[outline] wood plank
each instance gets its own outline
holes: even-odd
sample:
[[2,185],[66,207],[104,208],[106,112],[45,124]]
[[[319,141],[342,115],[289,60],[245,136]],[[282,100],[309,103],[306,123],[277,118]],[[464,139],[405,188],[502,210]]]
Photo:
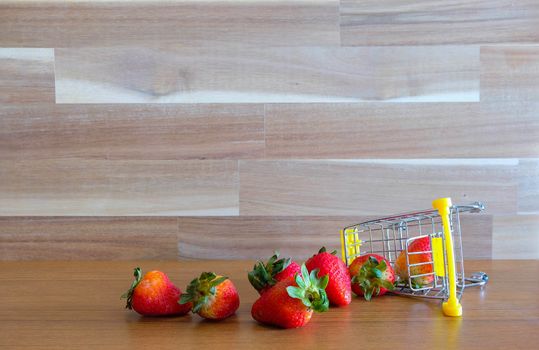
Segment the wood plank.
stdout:
[[155,105],[8,105],[0,106],[0,159],[101,159],[133,159],[140,160],[249,158],[264,157],[264,113],[262,105]]
[[297,259],[306,259],[311,256],[324,245],[330,250],[336,249],[340,250],[339,230],[345,226],[353,223],[363,218],[351,217],[249,217],[241,216],[239,217],[206,217],[195,218],[183,217],[178,219],[179,226],[178,241],[179,254],[181,258],[196,259],[257,259],[271,256],[274,250],[278,250],[283,256],[291,256]]
[[509,216],[495,216],[493,224],[493,250],[492,255],[494,259],[539,259],[539,215],[513,215]]
[[167,102],[199,103],[348,102],[375,100],[399,102],[425,101],[434,102],[475,102],[479,100],[479,51],[477,47],[458,46],[452,47],[347,48],[308,47],[298,48],[265,48],[251,49],[199,48],[188,47],[160,49],[142,48],[88,48],[56,50],[56,98],[58,103],[163,103]]
[[517,213],[517,181],[518,161],[514,159],[427,159],[425,160],[370,160],[256,161],[240,160],[240,214],[245,215],[381,215],[430,207],[432,200],[439,197],[451,197],[455,203],[466,203],[478,200],[485,202],[489,214],[508,213]]
[[539,154],[539,119],[537,115],[539,104],[520,104],[490,103],[486,104],[464,103],[417,103],[397,104],[375,103],[342,103],[338,104],[272,104],[266,106],[266,158],[411,158],[498,157],[533,156]]
[[518,194],[519,214],[539,214],[539,158],[534,159],[519,159],[519,168],[518,179],[519,181]]
[[266,158],[412,158],[491,157],[536,157],[539,153],[539,103],[501,102],[486,102],[481,104],[469,103],[417,103],[397,104],[375,103],[305,104],[272,104],[266,106]]
[[[46,48],[33,49],[23,48],[0,48],[0,103],[20,103],[55,102],[54,54],[54,49]],[[0,29],[2,37],[6,34]]]
[[88,1],[80,0],[67,2],[59,0],[35,1],[22,1],[8,0],[0,3],[0,46],[61,47],[106,46],[132,45],[137,46],[182,46],[195,45],[262,46],[339,45],[339,27],[338,0],[293,1],[275,0],[261,2],[252,0],[244,1],[191,1],[175,0],[163,2],[141,1]]
[[411,2],[396,0],[341,0],[340,12],[341,38],[342,45],[349,46],[380,45],[425,45],[458,44],[510,43],[519,42],[539,42],[539,4],[534,0],[521,0],[517,2],[509,0],[476,1],[458,0],[449,0],[442,3],[430,0],[423,0]]
[[[508,46],[481,46],[481,101],[528,101],[539,102],[539,45],[512,45]],[[537,29],[535,33],[539,33]]]
[[[179,218],[178,248],[180,257],[190,259],[258,259],[271,256],[273,250],[278,250],[282,256],[289,256],[301,260],[305,260],[311,256],[323,246],[330,250],[341,251],[339,231],[346,226],[365,221],[374,217],[358,216],[337,217],[325,216],[241,216],[239,217],[183,217]],[[491,258],[492,242],[492,217],[488,215],[463,215],[461,221],[463,245],[465,258]]]
[[148,161],[58,160],[56,161],[0,161],[0,215],[8,216],[49,215],[115,216],[122,215],[174,216],[179,215],[238,215],[238,174],[237,161],[188,161]]
[[[118,298],[130,285],[132,278],[131,271],[140,261],[118,262],[1,262],[0,267],[1,314],[0,343],[4,348],[15,349],[27,347],[47,349],[60,348],[65,344],[74,349],[126,349],[134,347],[168,349],[215,348],[252,349],[255,343],[257,349],[298,349],[298,339],[302,339],[299,349],[344,347],[352,348],[361,342],[362,348],[393,349],[420,339],[423,346],[434,349],[449,348],[474,349],[478,347],[491,349],[526,348],[539,341],[537,332],[539,307],[536,296],[537,280],[528,277],[539,275],[539,263],[535,261],[467,261],[467,271],[487,271],[491,277],[485,289],[467,288],[462,299],[464,317],[456,319],[444,317],[438,302],[404,297],[381,297],[369,303],[355,297],[349,307],[331,308],[327,313],[315,314],[309,324],[296,330],[284,331],[261,326],[251,318],[250,309],[258,295],[247,281],[246,272],[253,266],[247,261],[210,261],[198,262],[145,261],[141,266],[144,270],[157,269],[165,271],[174,283],[182,288],[202,271],[215,271],[230,277],[240,293],[241,305],[236,315],[218,323],[204,321],[196,315],[180,317],[153,318],[141,317],[132,311],[124,309],[124,302]],[[394,329],[402,325],[403,319],[413,325],[404,332],[387,332],[388,327]],[[379,340],[383,332],[384,342]]]
[[[474,149],[484,149],[485,156],[498,157],[535,157],[539,156],[539,102],[529,102],[523,103],[519,101],[486,101],[480,103],[480,117],[474,120],[468,120],[469,125],[478,127],[474,134],[469,134],[468,137],[474,139],[478,142],[472,146]],[[466,126],[461,129],[466,133]]]
[[176,246],[177,236],[177,222],[175,217],[0,217],[0,260],[93,260],[176,259],[178,255]]

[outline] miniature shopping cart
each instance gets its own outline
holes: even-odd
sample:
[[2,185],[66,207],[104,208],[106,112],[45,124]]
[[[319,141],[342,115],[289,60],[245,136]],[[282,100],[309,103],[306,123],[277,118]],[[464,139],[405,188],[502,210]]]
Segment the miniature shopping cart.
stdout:
[[[441,198],[433,201],[433,209],[413,212],[381,218],[346,227],[341,232],[341,238],[343,258],[346,264],[350,265],[354,259],[362,254],[373,253],[384,256],[393,266],[401,253],[405,255],[407,274],[396,283],[394,294],[443,300],[442,307],[445,316],[462,316],[462,310],[460,299],[465,288],[472,286],[483,286],[488,280],[488,276],[482,272],[474,273],[469,278],[465,276],[464,269],[460,217],[461,213],[478,213],[485,209],[482,203],[476,202],[470,205],[451,205],[451,198]],[[430,240],[430,251],[409,251],[409,247],[418,239],[426,239]],[[418,279],[430,275],[428,283],[420,285],[414,282]],[[418,265],[426,265],[432,268],[422,269],[422,274],[414,274]],[[428,257],[425,261],[417,262],[414,254],[421,254]]]

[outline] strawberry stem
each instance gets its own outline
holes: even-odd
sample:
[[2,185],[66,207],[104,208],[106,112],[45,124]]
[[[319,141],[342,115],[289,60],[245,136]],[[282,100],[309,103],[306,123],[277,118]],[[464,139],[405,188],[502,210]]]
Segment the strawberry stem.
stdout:
[[228,279],[228,277],[218,276],[212,272],[204,272],[197,278],[193,279],[187,287],[186,292],[181,294],[178,303],[181,304],[186,304],[192,301],[193,305],[192,312],[197,313],[208,301],[210,297],[216,294],[216,287],[223,282]]
[[132,301],[133,293],[135,289],[140,282],[142,278],[142,272],[140,267],[136,267],[135,269],[134,267],[134,276],[135,278],[131,285],[131,286],[128,291],[121,295],[121,299],[127,299],[126,306],[127,309],[132,309]]
[[383,259],[380,263],[374,256],[369,256],[368,260],[362,265],[357,275],[352,278],[352,283],[357,284],[361,287],[364,297],[367,301],[370,301],[373,295],[376,296],[380,294],[380,288],[384,288],[388,290],[393,290],[394,288],[393,284],[382,277],[387,268],[387,264]]
[[285,258],[279,259],[279,252],[275,251],[273,256],[270,257],[266,264],[261,261],[259,261],[254,265],[253,270],[248,273],[248,279],[252,286],[258,291],[260,291],[265,288],[269,286],[273,286],[277,282],[274,277],[277,274],[281,272],[289,266],[291,262],[291,258],[283,259]]
[[327,286],[330,278],[326,275],[321,278],[317,276],[319,269],[312,270],[310,275],[304,263],[301,267],[301,273],[296,274],[295,278],[297,286],[287,286],[287,292],[290,297],[300,299],[304,305],[308,308],[318,312],[323,312],[328,310],[329,306],[329,301],[325,289]]

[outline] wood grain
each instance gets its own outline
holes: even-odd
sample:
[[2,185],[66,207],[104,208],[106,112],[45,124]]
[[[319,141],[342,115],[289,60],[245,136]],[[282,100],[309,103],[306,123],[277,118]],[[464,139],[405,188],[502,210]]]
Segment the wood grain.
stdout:
[[[519,164],[519,175],[518,173],[519,183],[518,193],[519,199],[519,213],[524,214],[539,214],[539,158],[534,159],[520,159]],[[539,231],[537,231],[537,235],[539,236]]]
[[[536,330],[539,325],[539,305],[535,297],[538,286],[537,280],[528,278],[539,274],[539,263],[535,261],[466,261],[467,271],[487,271],[490,277],[489,283],[484,289],[472,288],[466,290],[462,301],[464,313],[463,318],[448,318],[443,316],[438,302],[399,297],[385,296],[368,303],[356,297],[348,308],[332,308],[326,313],[314,315],[309,325],[299,329],[284,331],[258,325],[250,316],[250,308],[258,296],[248,283],[245,273],[252,267],[251,262],[226,261],[180,262],[146,261],[118,262],[4,262],[0,264],[0,300],[1,314],[0,343],[4,348],[15,349],[29,347],[39,349],[59,348],[67,344],[73,349],[122,349],[145,348],[176,349],[181,348],[252,349],[254,343],[258,349],[298,349],[333,348],[337,345],[350,348],[360,343],[362,348],[392,349],[421,339],[422,346],[436,349],[447,348],[474,349],[478,347],[491,349],[528,348],[539,340]],[[144,318],[124,308],[124,302],[118,298],[130,285],[132,278],[131,269],[139,264],[144,270],[157,269],[165,271],[178,286],[183,287],[202,271],[214,271],[229,276],[240,293],[241,303],[237,315],[218,323],[202,321],[197,315],[167,318]],[[405,327],[405,332],[387,332],[388,328]],[[383,332],[384,342],[379,340]]]
[[396,104],[374,103],[304,104],[272,104],[266,106],[266,158],[440,158],[463,157],[536,157],[539,153],[539,103],[481,102],[483,103],[416,103]]
[[107,216],[130,215],[170,216],[179,215],[236,215],[238,211],[238,170],[236,161],[100,161],[73,161],[69,160],[41,161],[0,161],[0,215],[8,216],[49,215],[76,215],[91,216],[100,215]]
[[[312,217],[298,216],[291,217],[283,216],[274,217],[262,216],[242,216],[240,217],[224,217],[196,218],[182,217],[178,219],[179,225],[179,236],[178,246],[180,258],[197,259],[258,259],[271,256],[274,250],[278,250],[282,256],[291,256],[301,260],[307,259],[324,246],[330,251],[335,249],[341,252],[339,233],[343,227],[373,218],[362,216],[334,217],[316,216]],[[463,215],[461,222],[464,253],[465,258],[491,258],[492,242],[491,238],[492,228],[492,217],[488,215]]]
[[0,106],[0,159],[118,159],[152,160],[183,159],[208,159],[264,157],[264,124],[263,105],[196,105],[182,104],[176,105],[40,105],[33,106],[11,105]]
[[[0,47],[0,103],[21,103],[54,102],[55,98],[54,55],[54,50],[47,48],[32,49],[22,48],[4,48]],[[5,36],[3,32],[0,28],[1,37]]]
[[112,46],[132,45],[147,46],[185,46],[194,45],[217,46],[262,46],[339,45],[339,27],[338,0],[293,1],[275,0],[261,2],[252,0],[242,1],[189,1],[177,0],[156,2],[144,0],[130,1],[71,1],[67,3],[60,0],[32,1],[20,1],[11,0],[0,3],[0,46],[61,47]]
[[533,45],[517,46],[512,45],[508,46],[481,46],[481,101],[530,101],[539,102],[539,45]]
[[341,103],[337,104],[274,104],[266,106],[266,157],[271,158],[414,158],[495,157],[536,156],[539,152],[539,119],[537,114],[539,104],[476,103],[416,103],[396,104],[374,103]]
[[[372,218],[363,216],[337,217],[289,217],[284,216],[272,217],[265,216],[223,217],[77,217],[35,217],[0,217],[0,260],[106,260],[189,259],[258,259],[272,254],[274,250],[279,250],[283,256],[292,256],[298,259],[306,259],[323,246],[340,251],[339,232],[343,227]],[[460,218],[465,258],[490,258],[492,249],[492,215],[465,215]],[[516,252],[511,252],[507,257],[519,258]]]
[[[512,157],[539,157],[539,102],[529,102],[523,103],[511,101],[482,101],[480,104],[480,117],[476,119],[469,119],[467,124],[473,127],[477,126],[476,132],[467,136],[473,140],[474,144],[470,144],[470,149],[484,149],[485,155],[493,157],[499,156]],[[463,126],[463,133],[466,133],[467,127]]]
[[481,44],[490,43],[539,42],[539,4],[534,0],[521,0],[517,2],[509,0],[474,1],[460,0],[449,0],[442,3],[431,0],[423,0],[411,2],[396,0],[342,0],[340,8],[341,44],[347,46],[382,45],[430,45],[453,44]]
[[380,215],[430,207],[432,199],[440,197],[451,197],[455,203],[465,203],[479,200],[484,201],[490,214],[517,212],[517,181],[518,161],[509,159],[449,160],[432,160],[382,160],[256,161],[244,160],[240,161],[240,214],[248,215]]
[[0,217],[0,260],[105,260],[162,259],[174,260],[178,257],[176,245],[177,237],[177,227],[176,218],[172,217],[21,217]]
[[493,250],[492,255],[494,259],[539,259],[539,215],[513,215],[511,216],[498,216],[494,218],[493,225]]
[[380,100],[398,102],[424,101],[433,102],[479,101],[479,51],[477,47],[461,46],[449,47],[354,48],[331,48],[325,47],[244,49],[208,48],[173,48],[161,49],[139,48],[94,48],[56,49],[56,102],[61,103],[153,103],[172,102],[179,103],[306,102],[349,102],[369,100]]

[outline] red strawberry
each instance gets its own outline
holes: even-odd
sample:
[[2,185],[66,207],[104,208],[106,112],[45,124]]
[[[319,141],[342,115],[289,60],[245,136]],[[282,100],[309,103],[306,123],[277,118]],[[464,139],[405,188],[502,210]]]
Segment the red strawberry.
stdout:
[[127,299],[126,309],[133,309],[141,315],[149,316],[182,315],[188,313],[191,308],[191,304],[183,305],[179,305],[177,301],[181,292],[169,279],[165,273],[158,271],[151,271],[147,273],[142,277],[141,269],[138,267],[134,269],[134,275],[135,279],[128,291],[120,297]]
[[[408,263],[411,265],[420,263],[433,262],[432,257],[430,239],[429,235],[412,241],[408,247]],[[430,274],[430,275],[412,278],[412,284],[416,287],[421,287],[429,284],[433,282],[434,277],[432,273],[433,271],[433,264],[423,264],[425,265],[413,266],[410,267],[411,276],[425,274]],[[402,250],[395,263],[395,271],[401,281],[408,283],[409,278],[407,265],[406,264],[406,250]],[[409,254],[415,252],[425,252],[427,253]]]
[[248,278],[252,286],[261,294],[278,282],[289,277],[294,277],[296,273],[300,273],[300,266],[289,258],[285,259],[278,259],[280,253],[276,252],[273,256],[271,256],[265,265],[261,260],[255,264],[253,270],[248,273]]
[[359,296],[364,296],[365,300],[370,300],[372,296],[383,296],[388,290],[392,290],[395,279],[394,272],[388,260],[381,256],[376,254],[366,254],[356,258],[349,267],[349,271],[352,278],[352,289],[355,294]]
[[192,311],[207,319],[220,320],[227,318],[235,313],[239,306],[239,295],[233,283],[227,277],[219,276],[211,272],[203,272],[200,277],[192,280],[187,288],[186,293],[181,295],[179,302],[181,304],[193,303],[193,307]]
[[309,274],[305,265],[302,265],[301,272],[294,277],[289,277],[279,282],[265,292],[260,297],[253,305],[251,311],[252,317],[260,323],[271,325],[283,328],[297,328],[303,326],[309,322],[312,316],[313,311],[322,312],[328,310],[329,302],[325,290],[328,283],[328,277],[324,276],[320,280],[317,276],[317,269]]
[[319,269],[319,276],[329,275],[329,282],[326,290],[329,300],[332,305],[341,306],[348,305],[351,301],[352,296],[351,287],[351,280],[349,272],[344,262],[336,256],[335,257],[336,252],[331,253],[327,253],[323,246],[318,253],[312,257],[305,263],[309,271],[313,271],[315,269]]

